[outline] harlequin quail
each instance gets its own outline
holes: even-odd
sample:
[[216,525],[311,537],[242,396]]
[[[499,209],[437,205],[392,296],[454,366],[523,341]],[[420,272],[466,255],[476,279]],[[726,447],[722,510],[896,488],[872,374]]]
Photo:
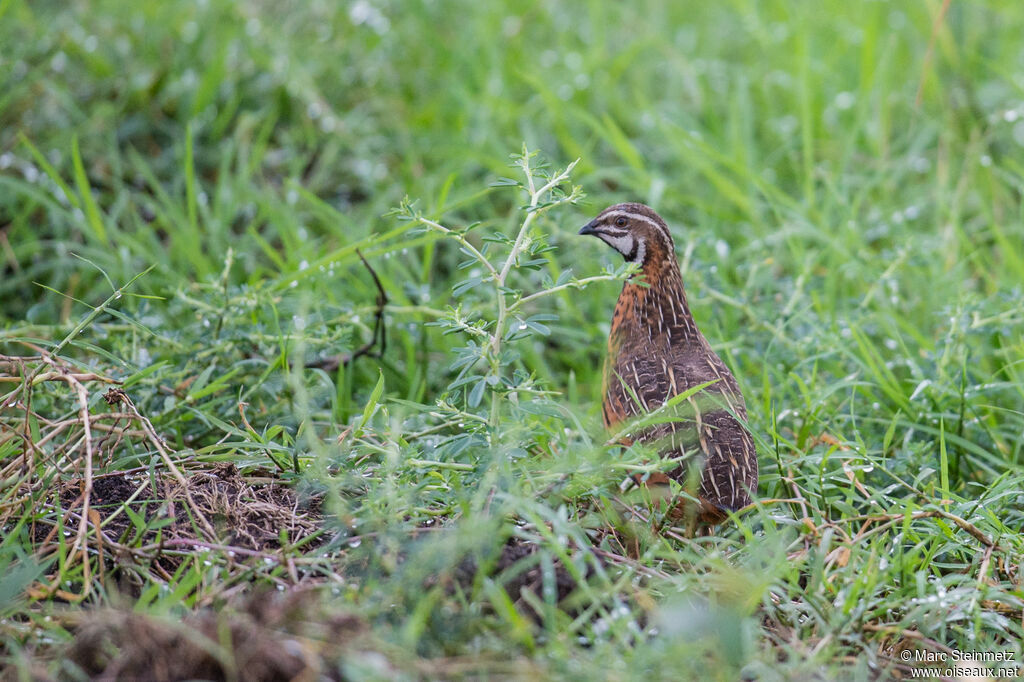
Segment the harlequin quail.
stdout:
[[[758,469],[754,444],[746,426],[746,407],[735,378],[698,329],[691,316],[669,228],[663,219],[647,205],[626,202],[608,207],[578,233],[598,237],[641,269],[625,284],[614,308],[604,372],[603,420],[606,428],[623,428],[629,420],[641,418],[674,397],[706,382],[715,382],[680,403],[683,416],[672,421],[639,426],[630,439],[647,443],[669,456],[680,456],[682,465],[668,474],[686,487],[693,464],[700,467],[699,489],[692,491],[701,503],[695,508],[680,502],[674,509],[675,515],[692,514],[700,523],[716,523],[726,519],[726,512],[746,506],[757,487]],[[669,483],[663,475],[650,477],[647,484]]]

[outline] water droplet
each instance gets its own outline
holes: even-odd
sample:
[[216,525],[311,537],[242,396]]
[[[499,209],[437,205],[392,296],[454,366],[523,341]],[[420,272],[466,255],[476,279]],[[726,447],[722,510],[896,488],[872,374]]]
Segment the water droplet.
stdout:
[[59,73],[63,72],[67,64],[67,55],[62,51],[61,51],[54,55],[50,62],[50,66],[55,72]]
[[855,104],[856,98],[851,92],[844,91],[837,94],[834,100],[834,103],[837,109],[842,110],[848,110]]

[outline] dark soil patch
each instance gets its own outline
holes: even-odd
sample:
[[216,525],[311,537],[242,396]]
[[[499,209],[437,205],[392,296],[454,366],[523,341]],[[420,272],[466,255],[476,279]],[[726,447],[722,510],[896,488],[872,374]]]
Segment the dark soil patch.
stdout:
[[[528,591],[541,598],[543,593],[544,579],[542,566],[535,556],[539,551],[539,546],[517,537],[512,537],[502,547],[501,552],[493,566],[488,572],[488,577],[495,577],[520,611],[535,619],[540,618],[523,598],[523,593]],[[570,571],[558,558],[554,556],[552,563],[556,600],[561,603],[576,590],[579,583]],[[478,562],[468,557],[458,567],[454,576],[454,582],[464,588],[471,586],[478,570]],[[594,573],[594,567],[588,564],[583,573],[584,580],[588,578]],[[571,613],[575,610],[570,608],[566,611]]]
[[[157,477],[155,485],[160,494],[154,494],[154,486],[146,475],[102,474],[94,478],[90,507],[98,513],[105,537],[116,543],[135,543],[140,541],[134,523],[121,508],[124,504],[150,526],[161,517],[170,518],[170,523],[162,524],[162,539],[192,539],[256,551],[272,551],[281,547],[282,538],[289,544],[297,543],[319,529],[322,518],[317,500],[312,504],[301,504],[295,492],[289,487],[275,482],[254,484],[244,478],[233,463],[223,463],[211,470],[194,473],[187,481],[187,491],[170,476]],[[61,510],[81,511],[81,481],[66,483],[60,490]],[[53,525],[39,521],[32,532],[37,545],[53,539]],[[200,514],[213,526],[216,538],[203,537],[194,520]],[[158,541],[158,529],[149,527],[143,533],[141,544]],[[310,548],[323,543],[318,537],[306,545]],[[77,525],[77,521],[67,520],[66,531]]]
[[[133,477],[123,474],[98,476],[94,478],[90,504],[90,508],[96,510],[103,523],[142,486],[142,491],[127,507],[141,515],[148,521],[154,516],[158,502],[153,497],[148,480],[143,477]],[[60,507],[62,511],[79,510],[81,503],[81,481],[64,483],[60,490]],[[106,537],[118,542],[125,538],[125,531],[132,527],[131,519],[123,511],[104,525],[103,531]],[[53,526],[47,519],[41,519],[34,525],[33,538],[37,544],[41,544],[52,538]],[[73,520],[65,520],[65,530],[71,531],[78,523]]]

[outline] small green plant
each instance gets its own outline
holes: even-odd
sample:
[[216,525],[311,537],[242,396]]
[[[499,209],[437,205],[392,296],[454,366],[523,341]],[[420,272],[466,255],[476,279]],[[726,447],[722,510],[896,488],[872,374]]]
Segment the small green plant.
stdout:
[[[542,397],[549,394],[529,370],[517,364],[519,357],[511,343],[537,335],[548,336],[551,330],[547,324],[558,319],[553,313],[531,311],[532,304],[566,289],[580,289],[595,282],[624,279],[634,272],[634,266],[628,265],[593,276],[578,278],[571,269],[560,270],[555,278],[546,272],[540,279],[524,277],[527,273],[542,271],[551,264],[546,255],[555,250],[541,226],[543,217],[554,209],[576,203],[584,196],[581,187],[570,182],[570,174],[578,162],[572,162],[562,170],[550,171],[545,164],[535,162],[538,154],[524,146],[521,153],[513,156],[514,166],[520,170],[522,179],[503,178],[493,184],[524,193],[527,202],[520,209],[522,217],[514,237],[499,231],[486,232],[480,239],[484,244],[478,248],[469,237],[481,228],[481,223],[474,223],[462,229],[455,229],[427,217],[407,198],[394,213],[401,219],[414,221],[428,231],[439,233],[456,242],[466,258],[457,266],[469,275],[452,286],[452,294],[459,303],[449,308],[441,319],[434,323],[448,333],[461,333],[467,338],[466,345],[451,349],[456,358],[450,368],[458,371],[440,405],[457,417],[480,418],[476,411],[490,393],[489,414],[485,421],[492,431],[498,428],[503,402],[518,402],[525,396]],[[493,289],[493,303],[485,306],[475,294],[479,286]],[[540,285],[536,291],[528,291],[523,282]],[[471,416],[455,406],[461,404],[471,411]]]

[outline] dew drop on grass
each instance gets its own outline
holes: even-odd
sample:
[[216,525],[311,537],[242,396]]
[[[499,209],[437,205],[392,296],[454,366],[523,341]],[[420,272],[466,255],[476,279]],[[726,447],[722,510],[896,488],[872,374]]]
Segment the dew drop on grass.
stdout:
[[842,110],[849,110],[855,103],[856,99],[854,95],[846,90],[837,94],[834,100],[834,103],[837,109]]
[[67,64],[67,55],[62,51],[61,51],[54,55],[50,62],[50,66],[55,72],[59,73],[63,72]]

